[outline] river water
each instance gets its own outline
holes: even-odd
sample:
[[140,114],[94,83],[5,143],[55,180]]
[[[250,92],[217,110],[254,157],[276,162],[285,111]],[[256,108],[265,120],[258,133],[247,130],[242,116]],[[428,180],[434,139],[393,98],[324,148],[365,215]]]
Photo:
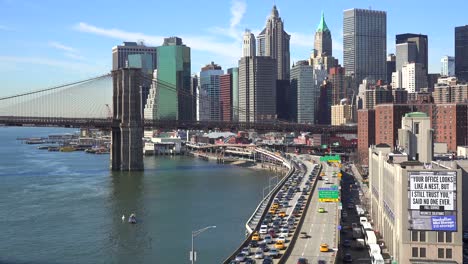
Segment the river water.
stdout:
[[[218,227],[207,231],[195,238],[195,245],[198,255],[197,263],[221,263],[244,239],[245,223],[261,199],[262,191],[272,173],[218,164],[188,157],[144,157],[145,172],[110,172],[109,167],[109,156],[75,152],[63,153],[37,149],[35,145],[22,144],[16,137],[35,137],[75,131],[71,129],[0,127],[0,263],[172,263],[189,263],[189,252],[191,245],[191,231],[213,225]],[[122,214],[128,215],[134,212],[138,216],[139,224],[133,225],[121,221]]]

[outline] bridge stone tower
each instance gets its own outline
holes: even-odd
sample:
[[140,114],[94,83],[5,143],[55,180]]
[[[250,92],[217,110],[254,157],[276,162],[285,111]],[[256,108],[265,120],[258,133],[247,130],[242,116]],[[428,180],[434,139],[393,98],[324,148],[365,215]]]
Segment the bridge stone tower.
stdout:
[[111,161],[111,170],[129,171],[144,170],[143,159],[143,124],[141,102],[142,73],[140,68],[122,68],[117,70],[112,71],[113,83],[113,111],[112,134]]

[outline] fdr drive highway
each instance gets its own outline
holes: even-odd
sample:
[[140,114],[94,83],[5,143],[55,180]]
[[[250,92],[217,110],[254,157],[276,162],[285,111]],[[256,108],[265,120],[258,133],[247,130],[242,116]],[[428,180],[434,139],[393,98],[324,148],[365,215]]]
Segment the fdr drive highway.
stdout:
[[271,194],[270,200],[256,226],[248,232],[252,231],[241,245],[224,263],[232,264],[237,263],[298,263],[299,259],[305,263],[335,263],[339,236],[338,225],[339,221],[338,202],[319,202],[318,188],[337,188],[338,193],[339,178],[335,176],[340,169],[323,163],[320,166],[319,158],[307,155],[299,156],[293,155],[289,161],[293,168],[285,179],[281,181]]

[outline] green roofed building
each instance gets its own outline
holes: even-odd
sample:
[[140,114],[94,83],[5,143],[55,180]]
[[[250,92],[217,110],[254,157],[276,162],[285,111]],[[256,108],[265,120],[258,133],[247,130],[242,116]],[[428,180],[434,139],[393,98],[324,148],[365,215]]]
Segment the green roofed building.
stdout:
[[157,48],[157,61],[158,65],[157,78],[158,82],[157,87],[156,105],[157,109],[157,119],[174,120],[192,120],[192,111],[191,84],[191,65],[190,48],[183,44],[181,38],[175,37],[165,38],[163,45]]
[[332,56],[332,42],[331,33],[325,21],[324,15],[323,11],[321,17],[321,18],[315,34],[314,48],[317,55],[317,56],[321,57],[326,56]]

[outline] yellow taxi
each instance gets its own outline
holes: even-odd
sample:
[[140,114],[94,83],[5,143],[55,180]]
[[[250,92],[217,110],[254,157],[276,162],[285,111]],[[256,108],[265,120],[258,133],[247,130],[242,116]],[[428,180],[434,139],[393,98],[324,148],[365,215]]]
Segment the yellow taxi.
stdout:
[[260,240],[260,236],[258,232],[254,232],[252,236],[252,241],[259,241]]
[[274,247],[279,250],[283,250],[285,247],[283,242],[281,241],[279,241],[275,243]]
[[320,176],[325,176],[325,173],[323,172],[321,172]]
[[286,217],[286,212],[282,211],[280,211],[278,215],[280,217]]
[[271,207],[271,208],[278,209],[279,205],[278,203],[273,203]]
[[276,213],[276,209],[272,207],[269,209],[269,213],[271,214],[275,214]]
[[320,245],[320,252],[328,252],[329,250],[328,244],[324,243]]

